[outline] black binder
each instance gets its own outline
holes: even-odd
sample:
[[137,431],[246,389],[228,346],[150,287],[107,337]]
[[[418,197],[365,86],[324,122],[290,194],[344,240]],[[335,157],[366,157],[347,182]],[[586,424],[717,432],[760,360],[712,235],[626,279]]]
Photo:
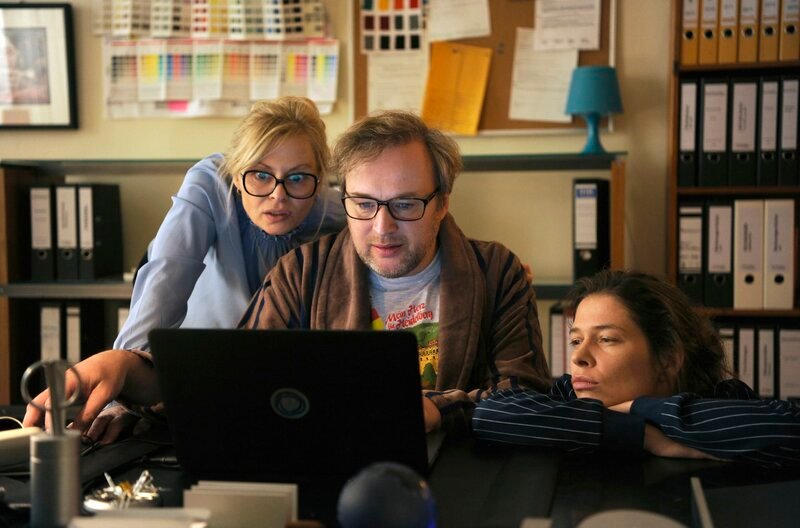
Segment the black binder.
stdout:
[[729,184],[736,186],[750,186],[755,185],[757,172],[756,151],[757,105],[758,84],[755,79],[733,79],[730,87],[731,99],[731,106],[728,144],[730,145],[729,164]]
[[686,81],[681,83],[680,102],[680,110],[679,122],[680,126],[678,142],[678,187],[684,187],[697,186],[697,120],[698,116],[697,109],[697,95],[698,85],[697,81]]
[[678,232],[678,268],[677,272],[679,288],[693,301],[698,304],[703,304],[703,236],[704,232],[703,223],[703,203],[684,203],[679,206],[677,234]]
[[29,193],[30,213],[30,259],[31,281],[55,281],[55,240],[54,201],[53,190],[51,186],[32,186]]
[[700,155],[698,173],[698,186],[728,186],[728,133],[729,111],[729,87],[726,80],[710,79],[703,79],[701,83],[700,106],[700,113],[702,117],[700,123]]
[[779,80],[774,77],[762,77],[759,84],[759,114],[758,121],[759,125],[757,130],[758,138],[758,155],[757,182],[759,186],[765,186],[776,185],[778,180],[778,150],[777,143],[778,139],[779,91]]
[[81,185],[78,189],[79,243],[79,276],[81,280],[90,280],[115,275],[121,275],[123,270],[122,253],[122,236],[120,206],[120,194],[118,185]]
[[780,98],[781,102],[779,143],[778,180],[778,185],[798,185],[798,115],[799,89],[800,79],[796,76],[786,76],[781,79]]
[[608,180],[591,178],[593,179],[573,179],[573,252],[574,274],[575,279],[586,276],[591,276],[605,268],[610,267],[610,188]]
[[55,187],[56,229],[57,250],[56,267],[56,276],[59,281],[73,281],[79,279],[78,256],[77,187],[73,185],[59,185]]
[[729,202],[710,202],[706,204],[704,218],[704,251],[703,266],[704,274],[703,279],[704,291],[703,300],[705,306],[725,308],[733,306],[733,204]]

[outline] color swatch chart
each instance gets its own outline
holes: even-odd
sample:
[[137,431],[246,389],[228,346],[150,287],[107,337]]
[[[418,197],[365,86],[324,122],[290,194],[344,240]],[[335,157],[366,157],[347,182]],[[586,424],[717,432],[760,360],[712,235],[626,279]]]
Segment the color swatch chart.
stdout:
[[320,1],[294,0],[272,0],[265,3],[263,10],[264,16],[263,22],[264,32],[264,37],[268,39],[287,39],[299,36],[322,36],[324,28],[324,11]]
[[93,4],[93,30],[95,35],[112,36],[116,38],[220,38],[247,40],[257,39],[286,40],[323,37],[325,29],[325,12],[322,0],[95,0]]
[[414,50],[419,50],[422,45],[423,21],[422,0],[362,0],[360,15],[360,27],[362,38],[361,46],[364,53]]
[[281,75],[281,95],[306,95],[308,84],[308,62],[309,53],[308,46],[302,46],[294,44],[284,45],[283,56],[283,67]]
[[308,93],[311,100],[334,101],[336,98],[336,89],[339,51],[338,48],[338,42],[334,40],[327,41],[315,41],[309,44],[309,56],[310,60]]
[[222,91],[222,98],[226,99],[245,100],[250,98],[250,43],[243,43],[229,42],[224,46],[223,55],[222,78],[223,82]]
[[251,98],[255,100],[262,99],[273,99],[278,97],[280,93],[280,84],[283,46],[279,43],[261,42],[253,42],[251,46],[250,61],[250,90]]
[[138,71],[137,43],[133,41],[113,41],[106,49],[106,62],[109,71],[106,76],[110,79],[106,84],[106,101],[133,102],[138,100]]
[[330,106],[337,98],[339,55],[339,42],[334,39],[313,39],[302,43],[200,39],[149,39],[137,41],[106,41],[105,53],[106,69],[106,104],[188,101],[232,101],[244,103],[261,99],[272,99],[282,95],[302,95]]

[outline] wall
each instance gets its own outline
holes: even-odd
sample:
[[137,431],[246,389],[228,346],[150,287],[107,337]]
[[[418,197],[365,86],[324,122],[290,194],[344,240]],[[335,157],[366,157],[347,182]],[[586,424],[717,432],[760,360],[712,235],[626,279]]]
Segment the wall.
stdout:
[[[628,151],[627,190],[627,266],[661,274],[665,273],[665,222],[667,154],[667,85],[669,52],[670,4],[669,0],[617,0],[617,61],[625,113],[615,119],[615,132],[602,134],[607,150]],[[101,40],[91,34],[91,0],[77,0],[72,3],[75,15],[80,129],[71,131],[21,131],[0,129],[0,159],[198,158],[225,148],[238,119],[134,120],[106,120],[103,114]],[[570,241],[570,176],[548,174],[475,174],[462,174],[451,200],[452,209],[467,234],[503,241],[525,261],[531,263],[538,280],[568,280],[572,273],[568,257]],[[130,265],[136,262],[170,204],[169,197],[180,183],[180,174],[136,179],[107,177],[106,181],[124,182],[125,260]],[[579,151],[586,137],[580,131],[545,135],[458,138],[465,154]],[[326,0],[336,35],[342,39],[342,66],[338,100],[334,114],[326,118],[333,139],[350,124],[350,91],[348,81],[350,43],[343,37],[350,31],[348,13],[340,0]]]

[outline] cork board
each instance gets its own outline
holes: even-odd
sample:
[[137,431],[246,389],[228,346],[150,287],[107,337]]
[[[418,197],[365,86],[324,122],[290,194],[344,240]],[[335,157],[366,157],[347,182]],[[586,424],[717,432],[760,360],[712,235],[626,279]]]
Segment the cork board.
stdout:
[[[536,121],[512,120],[508,118],[514,53],[517,26],[533,28],[534,24],[535,0],[489,0],[491,24],[491,35],[486,37],[463,39],[452,41],[492,49],[493,53],[486,94],[479,125],[479,131],[492,131],[573,128],[585,126],[580,118],[573,118],[572,123],[557,123]],[[356,118],[367,114],[367,56],[361,53],[360,44],[361,40],[360,19],[361,0],[354,0],[353,5],[353,18],[355,55],[354,68],[355,110]],[[615,0],[601,0],[601,22],[600,49],[579,52],[579,65],[611,65],[613,42],[611,18]]]

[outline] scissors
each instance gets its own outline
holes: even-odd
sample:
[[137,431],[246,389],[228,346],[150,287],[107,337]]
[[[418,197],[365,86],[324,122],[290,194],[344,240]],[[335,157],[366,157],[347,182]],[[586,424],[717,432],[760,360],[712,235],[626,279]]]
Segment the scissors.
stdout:
[[[63,435],[65,430],[65,410],[76,402],[81,392],[81,380],[79,374],[68,361],[60,359],[38,361],[29,366],[23,374],[21,382],[21,392],[24,400],[34,407],[45,413],[50,412],[52,419],[52,435],[57,436]],[[30,394],[28,386],[32,377],[39,369],[43,369],[47,386],[50,392],[50,407],[36,403]],[[77,388],[67,400],[65,393],[65,378],[67,370],[72,371],[77,381]]]

